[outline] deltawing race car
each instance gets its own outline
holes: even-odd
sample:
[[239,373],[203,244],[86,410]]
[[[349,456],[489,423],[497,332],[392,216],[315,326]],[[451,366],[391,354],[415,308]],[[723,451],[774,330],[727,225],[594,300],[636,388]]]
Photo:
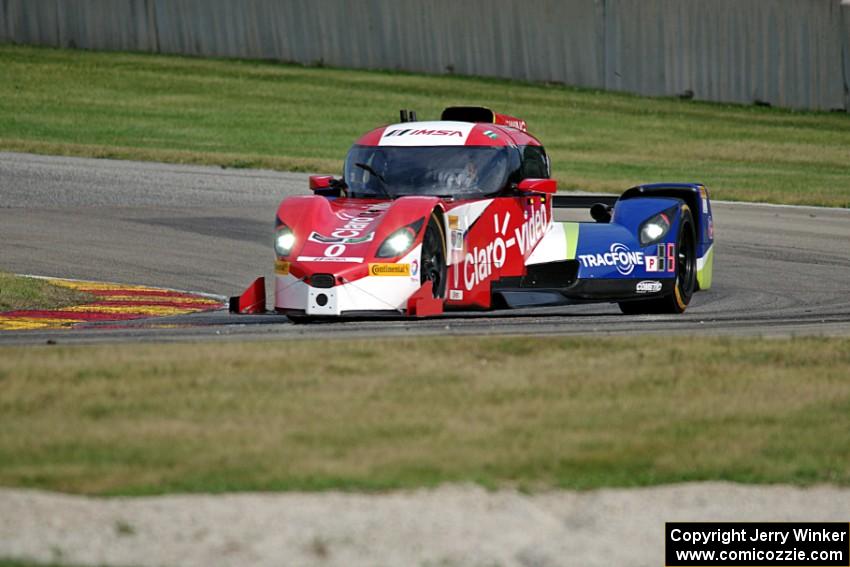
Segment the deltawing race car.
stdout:
[[[433,316],[448,310],[484,310],[514,306],[519,293],[548,305],[575,302],[617,302],[623,314],[684,312],[696,291],[711,287],[714,239],[711,205],[706,187],[696,183],[664,183],[632,187],[619,196],[557,195],[547,153],[522,120],[479,107],[451,107],[444,110],[440,121],[417,121],[414,112],[402,111],[400,123],[374,129],[361,137],[349,150],[341,180],[325,175],[310,176],[311,195],[286,197],[276,211],[274,309],[296,321],[338,317]],[[232,313],[265,312],[264,281],[259,277],[242,296],[231,298]],[[593,222],[559,222],[553,219],[553,208],[589,208]]]

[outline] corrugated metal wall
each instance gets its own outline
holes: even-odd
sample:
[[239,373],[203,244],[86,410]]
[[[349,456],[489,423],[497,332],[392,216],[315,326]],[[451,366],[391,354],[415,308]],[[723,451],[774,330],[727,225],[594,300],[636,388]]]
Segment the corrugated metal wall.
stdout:
[[692,95],[696,99],[750,103],[758,101],[780,106],[817,109],[850,109],[847,85],[850,74],[850,2],[838,0],[439,0],[0,0],[0,41],[68,47],[141,51],[278,60],[359,68],[376,68],[492,76],[545,81],[655,95]]
[[153,12],[144,0],[0,0],[0,41],[20,43],[92,49],[156,51],[156,34],[152,18]]
[[850,112],[850,0],[843,0],[841,5],[842,19],[842,28],[840,32],[843,39],[842,55],[843,67],[843,79],[845,99],[844,109]]
[[237,2],[230,0],[149,0],[154,6],[161,52],[253,58],[266,58],[347,67],[397,69],[435,73],[454,73],[510,77],[533,80],[557,80],[573,84],[602,86],[602,45],[597,28],[601,23],[597,2],[584,0],[536,0],[531,7],[516,0],[426,0],[406,2],[395,0],[258,0]]
[[692,93],[700,99],[747,103],[759,101],[775,105],[804,108],[837,109],[845,107],[842,74],[842,38],[846,39],[841,27],[841,9],[838,1],[819,0],[608,0],[606,12],[606,88],[655,95]]

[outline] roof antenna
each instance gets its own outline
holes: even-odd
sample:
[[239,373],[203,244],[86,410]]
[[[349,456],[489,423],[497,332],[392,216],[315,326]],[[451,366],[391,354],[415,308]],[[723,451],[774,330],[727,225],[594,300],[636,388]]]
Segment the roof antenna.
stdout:
[[415,111],[411,110],[409,112],[409,118],[411,122],[416,122],[417,120],[417,115]]
[[403,123],[409,122],[408,110],[402,109],[400,111],[400,122]]

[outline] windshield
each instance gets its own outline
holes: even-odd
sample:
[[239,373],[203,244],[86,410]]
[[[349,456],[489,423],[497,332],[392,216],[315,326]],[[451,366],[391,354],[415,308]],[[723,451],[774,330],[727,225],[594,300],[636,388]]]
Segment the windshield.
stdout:
[[356,197],[395,197],[405,195],[428,195],[467,198],[471,198],[495,194],[505,187],[519,168],[519,155],[515,148],[504,146],[445,146],[423,147],[363,146],[355,145],[350,150],[345,164],[344,177],[350,195]]

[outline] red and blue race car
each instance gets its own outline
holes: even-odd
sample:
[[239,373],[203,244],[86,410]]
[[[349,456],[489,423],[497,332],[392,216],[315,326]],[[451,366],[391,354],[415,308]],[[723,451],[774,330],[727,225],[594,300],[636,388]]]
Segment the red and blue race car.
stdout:
[[[640,185],[618,196],[558,195],[544,146],[528,132],[525,121],[480,107],[451,107],[444,110],[439,121],[416,121],[415,113],[402,111],[402,122],[368,131],[349,149],[341,180],[330,176],[310,176],[311,195],[286,197],[276,211],[274,309],[296,321],[322,318],[392,316],[435,316],[449,310],[481,310],[510,307],[520,293],[548,304],[579,302],[617,302],[624,313],[684,313],[695,292],[711,287],[714,239],[711,205],[706,187],[695,183]],[[254,312],[266,309],[257,282],[242,296],[231,300],[231,312]],[[561,222],[553,219],[553,209],[589,209],[592,222]]]

